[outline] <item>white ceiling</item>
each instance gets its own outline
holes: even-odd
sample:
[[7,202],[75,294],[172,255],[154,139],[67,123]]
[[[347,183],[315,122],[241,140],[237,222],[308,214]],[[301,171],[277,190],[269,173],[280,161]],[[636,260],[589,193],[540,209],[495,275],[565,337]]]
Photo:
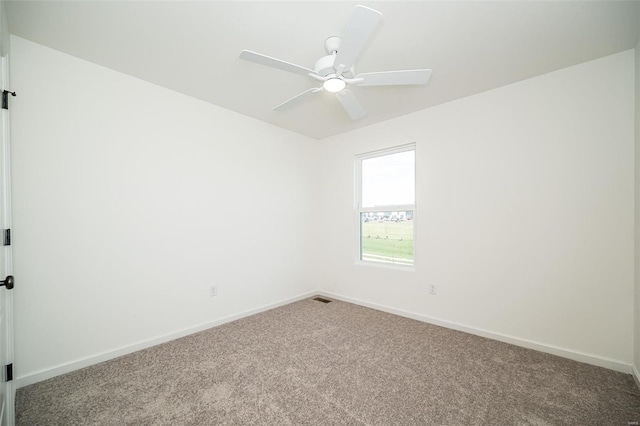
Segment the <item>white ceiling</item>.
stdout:
[[[294,2],[190,1],[49,1],[11,1],[7,4],[10,33],[75,56],[305,135],[318,139],[381,121],[634,47],[639,36],[639,3],[610,1],[506,1],[496,2],[474,1],[394,1],[374,2],[298,1]],[[382,12],[384,21],[356,65],[356,72],[366,72],[420,68],[433,68],[432,80],[426,87],[357,87],[351,88],[369,114],[363,120],[351,121],[332,94],[324,93],[285,112],[272,111],[273,107],[301,92],[320,84],[307,77],[265,67],[237,59],[241,49],[248,49],[311,68],[318,58],[325,55],[324,41],[328,36],[340,35],[356,4],[364,4]]]

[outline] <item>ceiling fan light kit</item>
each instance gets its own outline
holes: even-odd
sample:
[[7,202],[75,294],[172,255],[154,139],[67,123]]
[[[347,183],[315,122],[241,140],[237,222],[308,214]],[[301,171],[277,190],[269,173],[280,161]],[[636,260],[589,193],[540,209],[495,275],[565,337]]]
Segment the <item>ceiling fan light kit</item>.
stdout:
[[327,80],[323,83],[323,88],[327,91],[332,93],[336,93],[341,91],[345,89],[346,85],[345,81],[341,79],[336,77],[332,77]]
[[322,87],[313,88],[301,93],[277,106],[273,109],[277,111],[283,111],[311,97],[323,90],[336,94],[337,99],[352,120],[356,120],[365,116],[366,112],[357,100],[355,96],[347,87],[348,85],[369,86],[424,85],[430,80],[431,70],[427,69],[422,69],[355,74],[354,65],[367,43],[382,20],[381,13],[365,6],[359,5],[355,9],[344,31],[342,37],[332,36],[325,40],[325,45],[328,55],[320,58],[315,64],[313,70],[275,58],[247,50],[243,50],[240,55],[241,59],[286,71],[307,76],[322,83]]

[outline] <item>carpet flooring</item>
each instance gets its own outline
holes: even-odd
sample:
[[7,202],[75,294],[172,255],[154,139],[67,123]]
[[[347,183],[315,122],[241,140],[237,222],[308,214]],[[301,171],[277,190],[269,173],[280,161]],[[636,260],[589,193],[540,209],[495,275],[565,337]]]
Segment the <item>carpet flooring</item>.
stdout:
[[73,425],[548,425],[627,425],[640,421],[640,394],[632,376],[338,301],[327,304],[307,299],[19,389],[17,393],[17,422],[18,426]]

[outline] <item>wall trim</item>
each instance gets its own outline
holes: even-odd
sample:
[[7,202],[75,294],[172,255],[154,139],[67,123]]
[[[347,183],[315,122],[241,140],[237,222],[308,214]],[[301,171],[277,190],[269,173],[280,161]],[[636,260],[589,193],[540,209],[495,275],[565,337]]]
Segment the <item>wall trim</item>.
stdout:
[[609,369],[629,374],[633,374],[636,381],[640,387],[640,374],[631,364],[618,360],[573,350],[526,339],[474,327],[421,314],[361,300],[336,293],[319,290],[318,294],[327,297],[397,315],[404,317],[487,338],[542,352]]
[[570,359],[632,375],[636,383],[640,389],[640,372],[635,366],[622,361],[581,352],[543,343],[503,334],[429,316],[366,301],[323,290],[314,290],[292,297],[227,316],[216,320],[199,324],[173,332],[107,351],[18,377],[16,381],[16,389],[67,373],[161,344],[192,334],[282,306],[317,295],[323,296],[416,320],[468,333]]
[[632,364],[632,375],[637,386],[640,388],[640,373],[634,364],[633,366]]
[[16,378],[16,388],[20,388],[64,374],[138,351],[164,343],[211,328],[282,306],[320,294],[318,291],[310,291],[299,295],[272,303],[236,313],[219,319],[199,324],[176,331],[110,350],[45,369]]

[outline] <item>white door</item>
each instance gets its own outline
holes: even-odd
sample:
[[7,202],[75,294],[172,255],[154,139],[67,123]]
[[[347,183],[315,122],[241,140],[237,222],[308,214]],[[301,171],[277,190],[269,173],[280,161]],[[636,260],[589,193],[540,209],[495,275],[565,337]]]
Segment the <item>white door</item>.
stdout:
[[[14,402],[15,398],[15,381],[11,380],[13,363],[13,290],[8,290],[6,285],[0,287],[0,367],[2,374],[0,374],[0,426],[13,426],[15,422]],[[6,281],[6,277],[12,274],[12,246],[6,240],[6,230],[11,229],[10,153],[9,134],[9,113],[7,109],[0,108],[0,280]],[[0,0],[0,87],[2,91],[9,90],[9,36],[5,12],[5,2]],[[0,95],[0,107],[2,99]],[[7,366],[11,366],[10,372]]]

